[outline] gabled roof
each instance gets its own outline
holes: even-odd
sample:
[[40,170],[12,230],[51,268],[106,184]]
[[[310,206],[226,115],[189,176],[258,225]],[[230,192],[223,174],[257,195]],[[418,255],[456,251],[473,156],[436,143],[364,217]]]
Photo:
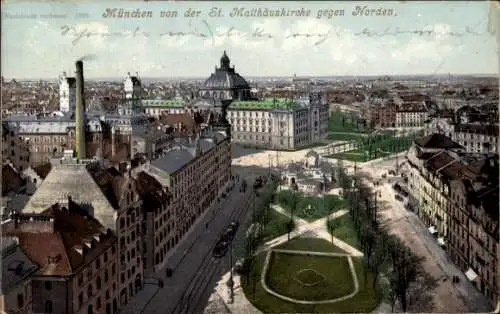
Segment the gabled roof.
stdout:
[[[67,208],[55,204],[38,214],[22,214],[13,218],[16,222],[4,228],[6,233],[18,237],[20,245],[29,257],[40,266],[39,274],[46,276],[69,276],[73,274],[83,265],[92,261],[98,252],[108,248],[115,239],[113,233],[101,225],[97,220],[75,203],[70,200]],[[29,228],[19,228],[24,224],[30,224]],[[48,223],[50,227],[46,228]]]
[[115,210],[106,196],[91,175],[84,164],[62,164],[54,167],[49,173],[27,204],[23,211],[28,213],[32,212],[39,213],[49,207],[60,198],[70,195],[75,202],[81,204],[81,203],[88,204],[93,210],[94,217],[106,227],[115,230],[115,223],[114,218]]
[[2,197],[10,192],[18,193],[25,184],[25,180],[23,180],[18,172],[9,164],[4,164],[2,167]]
[[453,141],[448,137],[447,137],[442,134],[438,133],[434,133],[423,137],[417,138],[415,141],[416,144],[422,148],[446,149],[451,149],[455,148],[459,149],[464,147]]
[[47,163],[41,164],[33,168],[33,170],[40,178],[45,179],[52,168],[52,164],[49,162]]

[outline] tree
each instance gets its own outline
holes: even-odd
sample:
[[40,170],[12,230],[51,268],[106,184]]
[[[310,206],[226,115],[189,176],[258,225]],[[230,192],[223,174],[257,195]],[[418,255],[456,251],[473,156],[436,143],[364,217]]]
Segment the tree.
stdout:
[[433,291],[437,285],[439,279],[434,279],[431,275],[424,271],[423,271],[414,283],[410,285],[410,287],[407,292],[408,308],[411,312],[432,312],[434,308]]
[[388,236],[382,232],[378,238],[376,238],[373,254],[367,257],[367,263],[373,275],[372,283],[372,287],[375,289],[379,276],[389,260],[389,254],[388,250],[387,241]]
[[287,226],[288,236],[288,240],[290,240],[290,235],[294,228],[294,213],[295,213],[298,201],[297,196],[295,190],[292,194],[290,207],[291,217],[290,215],[290,220]]
[[398,238],[392,237],[390,243],[389,249],[392,266],[392,271],[389,276],[390,285],[394,292],[403,312],[407,312],[409,301],[408,293],[413,283],[415,283],[420,276],[422,276],[423,271],[422,264],[423,258],[416,255]]

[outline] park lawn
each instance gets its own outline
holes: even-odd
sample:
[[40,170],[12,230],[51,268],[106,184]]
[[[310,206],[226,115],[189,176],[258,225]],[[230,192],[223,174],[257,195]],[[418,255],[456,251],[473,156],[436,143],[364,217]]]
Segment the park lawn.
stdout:
[[[277,252],[273,252],[271,258],[267,275],[267,281],[268,287],[278,293],[298,300],[315,301],[334,299],[347,295],[353,292],[355,288],[354,284],[353,277],[350,271],[348,261],[346,257],[330,256],[313,256],[301,255]],[[311,284],[313,286],[308,286],[301,283],[301,281],[307,284]],[[313,271],[307,271],[300,273],[300,271],[305,269]]]
[[351,151],[344,152],[340,153],[337,153],[325,156],[325,158],[329,158],[336,159],[346,160],[354,162],[363,162],[367,161],[366,158],[365,153],[358,150],[353,150]]
[[302,250],[318,252],[339,253],[346,253],[345,251],[327,241],[323,239],[318,238],[296,237],[276,247],[277,249],[298,250]]
[[328,131],[331,132],[344,132],[361,133],[365,133],[369,130],[364,129],[362,125],[357,126],[356,123],[351,123],[348,117],[345,117],[344,122],[343,121],[344,114],[338,113],[331,116],[330,117],[328,123]]
[[269,209],[267,213],[267,220],[266,218],[267,223],[264,227],[261,236],[262,242],[266,242],[287,233],[288,231],[288,225],[290,222],[290,218],[286,217],[285,215],[281,214],[273,209]]
[[[324,304],[306,305],[288,302],[267,293],[262,286],[260,280],[265,259],[267,252],[264,252],[257,256],[250,273],[248,277],[244,276],[241,277],[241,285],[248,300],[257,308],[264,313],[369,313],[375,309],[379,302],[380,298],[377,292],[372,286],[372,276],[371,272],[365,270],[363,259],[352,257],[352,258],[359,284],[359,292],[351,298],[331,304]],[[308,291],[312,291],[315,289],[303,289]]]
[[327,221],[327,229],[333,236],[354,247],[359,249],[359,243],[356,231],[355,230],[351,216],[347,213],[341,217]]
[[[321,197],[309,196],[299,192],[296,192],[297,201],[297,205],[293,214],[297,217],[301,218],[307,221],[311,222],[324,217],[345,207],[345,202],[342,198],[336,195],[325,195]],[[287,190],[279,192],[276,197],[276,201],[286,210],[291,213],[292,209],[292,205],[293,192]],[[308,210],[308,205],[311,205],[311,211]]]
[[365,137],[362,133],[358,134],[349,133],[331,132],[329,132],[327,138],[328,140],[341,141],[359,140]]
[[[389,154],[384,152],[388,152],[391,154],[399,153],[409,149],[413,141],[413,137],[396,137],[384,135],[382,136],[372,138],[371,142],[366,138],[360,139],[360,148],[358,149],[329,155],[324,157],[329,158],[347,160],[354,162],[364,162],[387,156]],[[369,144],[372,148],[372,152],[370,156],[366,156],[366,151],[369,151]]]

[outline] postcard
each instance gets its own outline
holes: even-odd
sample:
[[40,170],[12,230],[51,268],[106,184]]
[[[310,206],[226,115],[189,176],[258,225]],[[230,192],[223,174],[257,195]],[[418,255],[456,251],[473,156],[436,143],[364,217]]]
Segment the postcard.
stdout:
[[2,151],[2,236],[7,240],[2,248],[4,288],[0,311],[12,313],[251,313],[490,312],[498,303],[498,175],[498,137],[500,10],[499,1],[105,1],[45,1],[3,0],[1,17]]

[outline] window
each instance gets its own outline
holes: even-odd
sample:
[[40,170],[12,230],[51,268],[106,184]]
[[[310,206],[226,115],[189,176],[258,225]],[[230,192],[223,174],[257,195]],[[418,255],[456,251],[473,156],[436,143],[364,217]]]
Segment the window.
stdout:
[[17,302],[18,308],[22,308],[24,305],[24,298],[23,294],[18,294],[17,297]]
[[108,276],[108,272],[109,271],[105,270],[104,275],[104,281],[105,283],[108,282],[109,277]]
[[79,296],[78,297],[79,309],[83,304],[83,292],[80,292]]
[[50,300],[46,300],[45,303],[45,313],[52,313],[53,309],[52,308],[52,302]]
[[102,305],[101,304],[101,299],[99,296],[96,303],[96,308],[99,309],[100,309]]
[[100,260],[98,257],[96,260],[96,269],[99,269],[101,265],[100,264]]
[[88,306],[88,312],[87,310],[88,314],[93,314],[93,307],[90,303]]
[[88,289],[87,287],[87,292],[88,298],[91,298],[93,294],[93,289],[92,284],[89,284]]
[[101,278],[99,277],[97,277],[96,282],[96,287],[98,290],[101,289]]
[[45,289],[47,290],[51,290],[52,288],[52,283],[49,281],[45,281],[44,286],[45,284]]

